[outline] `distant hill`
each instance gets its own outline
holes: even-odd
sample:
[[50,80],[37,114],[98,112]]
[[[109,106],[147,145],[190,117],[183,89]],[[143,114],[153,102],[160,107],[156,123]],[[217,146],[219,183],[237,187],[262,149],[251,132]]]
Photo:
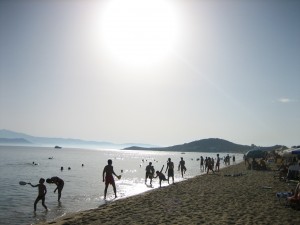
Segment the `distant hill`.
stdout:
[[[156,146],[145,144],[130,143],[120,144],[115,144],[110,142],[94,141],[89,141],[77,139],[61,138],[36,137],[22,133],[12,131],[3,129],[1,130],[0,131],[0,138],[7,139],[11,140],[11,144],[15,144],[20,145],[22,144],[27,145],[41,146],[50,147],[58,145],[64,147],[75,147],[88,148],[92,148],[115,149],[120,149],[128,147],[134,145],[138,145],[144,147],[158,147]],[[17,143],[15,142],[11,139],[21,139],[24,141]],[[9,143],[7,142],[2,141],[4,142],[0,142],[0,145],[7,144]]]
[[[233,143],[226,140],[215,138],[210,138],[208,139],[204,139],[191,142],[180,145],[176,145],[168,147],[156,148],[145,148],[137,146],[132,146],[128,148],[123,148],[126,150],[148,150],[169,151],[190,152],[215,152],[236,153],[245,153],[250,150],[257,146],[253,146],[243,145]],[[260,147],[260,149],[265,150],[270,150],[277,149],[279,145],[274,145],[276,146],[266,147]]]
[[32,143],[23,138],[0,138],[0,144],[7,144],[12,145],[17,144],[15,145],[27,144],[25,145],[29,144],[33,144]]

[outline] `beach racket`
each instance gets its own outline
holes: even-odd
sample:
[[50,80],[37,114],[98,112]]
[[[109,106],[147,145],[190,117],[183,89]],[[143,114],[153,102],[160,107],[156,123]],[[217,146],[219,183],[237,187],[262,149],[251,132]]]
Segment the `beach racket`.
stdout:
[[26,185],[27,183],[28,182],[20,181],[19,184],[22,185]]
[[121,175],[117,176],[118,179],[120,180],[121,179]]

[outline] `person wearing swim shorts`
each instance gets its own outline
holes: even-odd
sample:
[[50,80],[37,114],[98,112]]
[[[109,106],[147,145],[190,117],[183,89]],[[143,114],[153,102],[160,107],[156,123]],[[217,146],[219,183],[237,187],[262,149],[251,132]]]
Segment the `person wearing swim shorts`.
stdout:
[[147,182],[147,178],[151,179],[150,180],[150,185],[152,185],[152,179],[154,175],[154,171],[155,171],[153,166],[152,165],[152,161],[151,163],[150,161],[148,166],[146,166],[146,172],[145,181],[145,185]]
[[172,177],[173,185],[174,183],[174,164],[171,160],[171,158],[168,158],[167,166],[166,169],[165,174],[168,170],[168,185],[169,183],[169,178]]
[[105,166],[103,170],[103,182],[105,182],[104,197],[105,200],[106,198],[106,197],[108,186],[110,183],[113,187],[113,189],[115,196],[116,199],[117,197],[116,193],[116,189],[115,182],[113,176],[114,175],[118,178],[119,176],[115,174],[114,169],[113,171],[112,161],[110,158],[108,161],[108,165]]
[[56,176],[55,177],[51,177],[49,180],[49,178],[45,181],[50,184],[52,183],[56,184],[57,187],[56,188],[54,191],[54,194],[57,190],[58,192],[58,200],[60,203],[61,195],[64,185],[64,181],[60,178]]

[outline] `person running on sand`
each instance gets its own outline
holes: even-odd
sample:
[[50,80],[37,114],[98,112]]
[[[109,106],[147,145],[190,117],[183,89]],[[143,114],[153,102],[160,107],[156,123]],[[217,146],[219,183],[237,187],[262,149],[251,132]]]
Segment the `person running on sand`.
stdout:
[[47,206],[45,204],[45,196],[47,192],[46,186],[44,184],[45,180],[44,178],[40,178],[39,183],[40,184],[35,185],[30,184],[32,183],[27,183],[33,187],[38,187],[38,196],[35,201],[34,204],[34,211],[36,211],[36,206],[39,201],[42,200],[42,204],[45,209],[48,210]]
[[104,199],[106,199],[107,189],[109,184],[111,184],[113,186],[113,190],[115,195],[115,198],[117,198],[116,192],[116,188],[115,183],[113,176],[114,174],[119,180],[120,178],[120,176],[116,175],[113,169],[112,162],[112,161],[110,158],[108,161],[108,165],[105,166],[103,170],[103,182],[105,182]]
[[57,177],[52,177],[47,179],[46,182],[50,184],[54,183],[54,185],[55,183],[57,187],[56,188],[54,191],[55,194],[56,190],[58,190],[58,201],[60,201],[61,197],[61,193],[64,186],[64,181],[60,178],[56,176]]
[[174,183],[174,164],[171,160],[171,158],[168,158],[168,159],[167,165],[165,173],[166,173],[168,169],[168,185],[169,183],[169,178],[172,177],[173,185]]
[[161,182],[163,181],[167,181],[167,180],[164,174],[162,173],[163,167],[162,167],[161,171],[156,171],[156,176],[152,178],[156,178],[159,177],[159,182],[161,188]]
[[178,171],[181,170],[181,173],[183,179],[183,175],[186,171],[185,162],[183,159],[183,158],[182,156],[178,166]]
[[147,178],[151,179],[150,180],[150,185],[152,185],[152,179],[154,175],[154,171],[155,171],[153,166],[152,165],[152,161],[151,163],[150,161],[148,166],[146,166],[146,172],[145,181],[145,185],[147,182]]

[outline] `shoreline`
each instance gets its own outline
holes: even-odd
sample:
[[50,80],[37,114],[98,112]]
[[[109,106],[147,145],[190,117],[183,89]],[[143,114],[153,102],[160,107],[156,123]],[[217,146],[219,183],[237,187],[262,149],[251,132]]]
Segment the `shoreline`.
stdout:
[[[45,222],[38,224],[54,224],[58,225],[77,224],[188,224],[300,224],[299,212],[290,208],[286,208],[283,203],[280,203],[276,197],[276,192],[290,191],[296,184],[288,184],[273,178],[274,171],[260,171],[246,170],[244,163],[224,167],[217,175],[211,174],[200,175],[172,184],[136,195],[114,200],[109,202],[94,209],[68,214],[53,221]],[[233,174],[237,176],[226,176]]]

